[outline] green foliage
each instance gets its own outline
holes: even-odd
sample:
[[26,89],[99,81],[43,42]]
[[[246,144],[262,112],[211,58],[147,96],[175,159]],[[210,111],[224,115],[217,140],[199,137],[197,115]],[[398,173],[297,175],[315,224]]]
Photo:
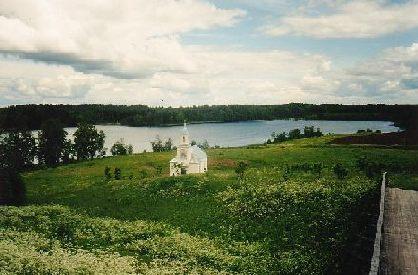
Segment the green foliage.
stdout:
[[101,131],[97,131],[94,125],[84,123],[80,123],[78,127],[74,134],[74,147],[78,160],[93,159],[97,155],[103,155],[103,150],[105,134]]
[[235,167],[235,172],[240,180],[241,179],[244,177],[244,176],[246,169],[247,171],[248,165],[246,162],[241,161],[239,162],[238,163],[236,169]]
[[333,171],[337,178],[341,180],[345,178],[348,174],[348,170],[340,163],[336,163],[333,167]]
[[268,139],[267,144],[285,142],[283,141],[298,139],[303,138],[320,137],[323,135],[319,127],[318,129],[317,127],[316,131],[315,131],[313,126],[306,126],[305,125],[303,134],[302,135],[299,129],[294,129],[292,130],[287,134],[284,132],[278,134],[274,132],[271,135],[272,140]]
[[173,148],[173,143],[171,138],[169,138],[165,141],[161,140],[161,138],[157,135],[154,141],[151,142],[151,145],[154,152],[162,152],[171,151]]
[[66,140],[63,145],[62,152],[62,160],[64,164],[70,163],[70,162],[74,161],[76,156],[76,152],[74,146],[74,144],[70,141],[72,140]]
[[282,180],[282,169],[250,169],[241,184],[229,188],[218,195],[219,200],[226,205],[225,209],[229,218],[227,222],[228,231],[237,234],[244,239],[256,241],[261,240],[267,240],[273,255],[277,255],[277,261],[271,272],[281,274],[319,274],[338,267],[334,266],[339,260],[343,245],[347,240],[353,237],[359,237],[350,229],[358,220],[352,220],[351,213],[355,212],[359,215],[368,215],[364,207],[372,203],[371,198],[376,198],[377,184],[363,177],[352,177],[343,182],[337,181],[328,175],[319,179],[304,177],[293,177],[287,180]]
[[[55,168],[28,172],[22,175],[27,186],[28,203],[35,205],[17,210],[25,210],[24,218],[15,212],[6,215],[0,212],[1,230],[9,230],[23,234],[34,231],[50,242],[59,243],[64,250],[75,253],[79,250],[96,255],[110,256],[117,252],[122,257],[133,256],[135,273],[165,272],[191,273],[288,274],[342,274],[341,268],[349,261],[364,261],[367,270],[369,255],[366,248],[373,246],[366,241],[374,239],[364,232],[372,222],[379,182],[367,178],[362,171],[356,169],[356,160],[363,155],[372,162],[383,161],[395,172],[397,166],[405,167],[402,177],[391,176],[394,172],[389,172],[390,186],[399,186],[398,180],[410,178],[409,186],[413,185],[410,175],[418,165],[418,155],[415,150],[327,145],[335,137],[325,136],[318,139],[301,139],[280,145],[262,146],[250,150],[245,148],[209,149],[209,172],[201,175],[185,175],[181,177],[168,177],[168,164],[173,152],[149,153],[79,162]],[[106,166],[120,168],[126,176],[117,181],[103,181],[103,171]],[[32,255],[41,254],[40,250],[27,254],[32,249],[31,243],[22,237],[21,253],[19,264],[25,261],[32,263]],[[331,167],[338,162],[351,171],[344,180],[337,180]],[[67,211],[58,211],[41,214],[38,210],[45,204],[58,204],[68,206]],[[237,180],[235,169],[238,163],[238,159],[250,165],[241,181]],[[155,234],[143,228],[157,224],[167,229]],[[53,253],[40,256],[50,256],[39,262],[52,264],[57,259]],[[61,255],[70,264],[78,264],[77,259]],[[95,266],[94,258],[86,257],[88,263],[84,266]],[[138,173],[143,169],[148,174],[143,179]],[[32,225],[28,226],[33,216],[40,216]],[[317,164],[322,167],[320,176],[315,169]],[[157,167],[162,167],[162,176],[157,176]],[[11,225],[20,220],[25,220],[18,226]],[[7,244],[14,245],[18,242],[10,239]],[[344,274],[359,274],[362,272],[347,272]],[[286,165],[290,171],[285,178]],[[128,175],[135,175],[131,181]]]
[[197,274],[230,273],[234,272],[258,274],[267,272],[269,256],[258,243],[224,242],[203,237],[195,237],[181,232],[165,224],[143,221],[120,221],[112,219],[91,218],[75,213],[67,208],[59,206],[31,206],[21,208],[9,207],[0,209],[0,259],[0,269],[13,273],[31,272],[36,273],[103,273],[110,274],[139,273],[143,274],[178,273],[188,272]]
[[117,167],[114,169],[114,176],[115,180],[120,180],[122,176],[121,175],[121,169]]
[[162,173],[163,167],[159,165],[156,165],[155,168],[157,175],[161,175]]
[[0,205],[21,205],[25,202],[26,198],[26,190],[25,185],[20,176],[14,169],[8,168],[0,168]]
[[294,172],[299,172],[301,171],[307,173],[307,172],[311,172],[320,176],[323,168],[325,168],[324,167],[323,163],[317,162],[319,163],[311,163],[306,162],[302,163],[290,164],[286,164],[285,168],[285,172],[288,174]]
[[11,131],[0,135],[0,168],[7,168],[18,171],[22,171],[26,168],[32,167],[37,151],[35,139],[29,131]]
[[66,145],[66,136],[67,134],[64,130],[62,125],[59,120],[55,119],[51,119],[46,121],[41,125],[41,129],[38,133],[38,161],[45,164],[49,166],[56,166],[60,162],[64,152],[64,148]]
[[104,174],[106,179],[109,180],[112,178],[111,171],[110,167],[106,166],[104,170]]
[[315,126],[305,126],[304,129],[303,137],[307,138],[314,137],[319,137],[323,135],[323,134],[320,129],[321,128],[317,128],[315,132],[314,127]]
[[418,105],[384,105],[380,104],[374,105],[354,105],[326,104],[318,105],[294,103],[280,105],[235,105],[195,106],[174,108],[152,107],[141,105],[126,106],[118,105],[26,105],[10,106],[6,108],[0,108],[0,128],[9,129],[20,128],[39,129],[42,122],[51,118],[57,118],[66,126],[75,126],[80,123],[85,122],[97,124],[108,123],[119,123],[132,126],[149,126],[182,124],[184,120],[197,122],[208,121],[224,122],[252,120],[265,120],[295,118],[300,119],[327,120],[378,120],[393,121],[403,127],[416,128]]
[[113,146],[111,147],[110,151],[112,155],[125,155],[132,154],[133,152],[133,148],[131,144],[125,144],[122,138],[120,140],[115,142]]
[[298,129],[292,129],[294,130],[290,130],[288,136],[290,140],[294,139],[298,139],[302,137],[301,134],[300,130]]

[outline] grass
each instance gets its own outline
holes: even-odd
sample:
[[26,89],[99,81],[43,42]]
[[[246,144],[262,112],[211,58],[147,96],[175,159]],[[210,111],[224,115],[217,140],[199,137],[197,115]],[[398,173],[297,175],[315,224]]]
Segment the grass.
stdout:
[[[116,271],[130,273],[196,272],[201,273],[238,273],[259,274],[275,272],[284,274],[301,273],[340,273],[347,269],[340,259],[352,259],[361,247],[360,239],[368,234],[366,226],[372,221],[379,181],[368,178],[356,168],[356,160],[363,155],[372,161],[387,163],[391,186],[418,190],[418,178],[413,172],[418,166],[417,150],[409,150],[328,144],[334,136],[326,136],[321,138],[301,139],[274,145],[257,145],[239,148],[208,149],[209,173],[202,175],[193,175],[174,178],[168,177],[168,162],[174,153],[147,153],[86,161],[50,169],[28,172],[23,175],[27,188],[28,207],[3,207],[0,220],[0,271],[8,266],[15,266],[10,272],[19,273],[24,269],[47,272],[59,270],[61,261],[67,262],[62,271],[71,273],[82,272]],[[325,167],[320,175],[307,171],[286,172],[284,166],[305,163],[322,163]],[[346,179],[338,180],[332,172],[332,166],[339,162],[350,170]],[[237,180],[234,169],[238,161],[246,161],[250,168],[243,180]],[[122,172],[122,180],[106,179],[103,172],[106,165],[113,171],[117,166]],[[15,255],[13,260],[7,254]],[[109,262],[108,268],[102,262]],[[161,175],[157,167],[162,167]]]

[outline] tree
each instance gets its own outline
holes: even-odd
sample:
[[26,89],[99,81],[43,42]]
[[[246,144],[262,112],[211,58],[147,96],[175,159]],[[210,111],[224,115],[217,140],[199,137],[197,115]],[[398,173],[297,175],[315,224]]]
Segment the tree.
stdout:
[[103,154],[104,148],[104,144],[105,134],[101,131],[97,131],[94,125],[83,123],[78,125],[78,127],[74,135],[74,147],[76,154],[78,160],[93,159],[97,155]]
[[66,146],[66,137],[67,133],[64,130],[60,121],[55,119],[51,119],[42,123],[41,129],[38,133],[38,159],[40,163],[44,163],[49,166],[56,166],[60,161],[63,155],[65,144]]
[[22,171],[23,169],[31,167],[33,164],[37,151],[35,139],[29,131],[12,131],[3,134],[3,138],[0,142],[0,167],[7,168],[17,171]]
[[286,134],[287,133],[283,132],[279,134],[277,134],[275,135],[273,140],[274,142],[275,143],[282,142],[286,141],[287,137],[286,139]]
[[68,139],[69,140],[65,140],[62,151],[62,159],[63,163],[68,163],[72,161],[74,161],[76,154],[75,148],[73,143]]
[[304,130],[303,136],[306,138],[314,137],[315,136],[314,127],[312,126],[306,126],[305,125]]
[[164,150],[162,151],[171,151],[172,149],[172,147],[173,143],[171,138],[168,138],[166,142],[165,140],[164,146]]
[[22,205],[25,201],[26,190],[24,183],[21,178],[17,171],[10,168],[0,168],[0,205]]
[[110,151],[112,155],[124,155],[131,154],[133,153],[133,149],[132,145],[128,145],[124,143],[123,139],[118,140],[120,141],[115,142],[115,144],[111,147]]
[[171,138],[169,138],[165,141],[164,141],[157,135],[155,140],[151,142],[151,145],[154,152],[158,152],[171,151],[173,148],[173,143]]
[[301,138],[301,133],[299,129],[294,129],[290,131],[289,134],[289,139],[297,139]]
[[154,141],[151,141],[151,145],[154,152],[161,152],[163,149],[163,145],[162,141],[158,135],[157,135]]

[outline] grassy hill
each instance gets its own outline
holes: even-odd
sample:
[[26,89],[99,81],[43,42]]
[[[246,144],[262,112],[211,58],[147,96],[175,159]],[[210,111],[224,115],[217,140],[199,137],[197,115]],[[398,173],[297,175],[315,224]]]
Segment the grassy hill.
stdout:
[[[174,153],[146,153],[129,156],[111,157],[26,173],[22,176],[27,185],[28,207],[0,207],[0,271],[15,273],[143,273],[150,274],[173,273],[233,273],[262,274],[271,273],[292,274],[299,273],[308,274],[354,272],[367,272],[368,256],[372,250],[367,248],[371,241],[380,180],[359,169],[359,159],[366,158],[389,172],[390,185],[418,190],[417,175],[412,173],[418,166],[417,150],[406,150],[329,144],[333,136],[305,139],[274,145],[208,150],[209,172],[203,175],[194,175],[175,178],[168,177],[168,162]],[[104,175],[105,166],[122,169],[122,180],[107,179]],[[249,169],[241,180],[233,172],[239,160],[248,163]],[[338,180],[332,167],[339,162],[348,169],[348,176]]]

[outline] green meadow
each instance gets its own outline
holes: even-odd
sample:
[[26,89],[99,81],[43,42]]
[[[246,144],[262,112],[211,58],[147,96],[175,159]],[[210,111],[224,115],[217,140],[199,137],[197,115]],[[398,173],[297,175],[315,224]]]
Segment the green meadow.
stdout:
[[[175,152],[137,154],[128,156],[110,157],[28,172],[22,175],[27,189],[27,207],[0,207],[0,273],[41,274],[75,273],[86,274],[96,273],[123,274],[136,273],[153,274],[172,273],[309,274],[344,273],[348,272],[367,273],[370,249],[358,249],[371,241],[379,195],[380,177],[366,174],[358,166],[358,160],[362,158],[378,163],[381,169],[388,172],[389,186],[418,190],[418,178],[416,173],[418,166],[418,155],[415,149],[364,146],[334,145],[329,142],[336,136],[326,136],[319,138],[302,139],[277,144],[208,150],[208,174],[168,177],[168,163]],[[105,178],[104,168],[109,167],[112,174],[115,168],[121,168],[122,179]],[[242,178],[238,178],[235,169],[240,160],[248,164],[248,169]],[[338,178],[332,169],[337,162],[348,170],[346,177]],[[313,169],[314,165],[320,165],[320,169]]]

